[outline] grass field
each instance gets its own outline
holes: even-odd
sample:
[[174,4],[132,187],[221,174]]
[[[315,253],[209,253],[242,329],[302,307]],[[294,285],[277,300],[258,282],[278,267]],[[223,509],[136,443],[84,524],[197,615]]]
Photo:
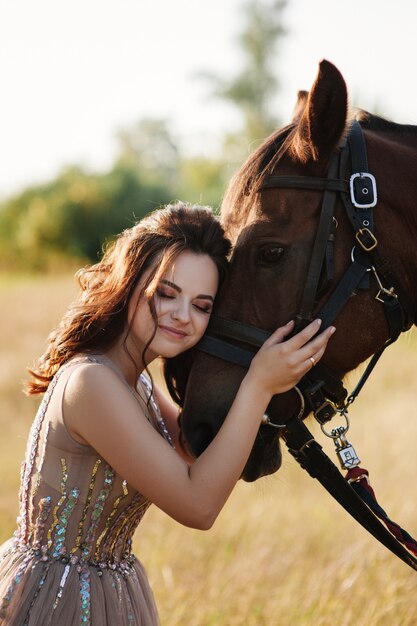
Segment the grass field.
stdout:
[[[417,626],[417,575],[378,543],[359,526],[285,453],[283,467],[277,474],[251,485],[239,484],[212,530],[204,533],[181,527],[155,508],[148,512],[135,537],[135,551],[146,567],[157,601],[163,626]],[[389,348],[350,413],[351,420],[350,439],[371,475],[372,482],[380,501],[389,514],[412,534],[417,534],[417,334],[414,330]],[[0,279],[1,340],[0,361],[0,542],[11,535],[15,527],[20,462],[24,452],[25,440],[37,403],[21,394],[21,383],[25,376],[25,369],[42,350],[47,335],[75,294],[75,283],[71,276],[42,278]],[[331,447],[317,428],[310,424],[320,441],[331,452]],[[348,381],[351,388],[358,376],[356,372]]]

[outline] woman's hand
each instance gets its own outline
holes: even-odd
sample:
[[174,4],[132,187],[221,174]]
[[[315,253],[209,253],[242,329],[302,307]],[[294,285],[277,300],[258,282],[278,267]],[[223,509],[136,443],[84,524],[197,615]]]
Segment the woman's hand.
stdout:
[[285,336],[291,333],[294,327],[293,321],[277,329],[265,342],[252,361],[247,377],[253,381],[271,395],[282,393],[294,387],[299,381],[320,359],[324,353],[328,342],[335,330],[333,326],[316,336],[322,321],[317,318],[301,331],[286,341]]

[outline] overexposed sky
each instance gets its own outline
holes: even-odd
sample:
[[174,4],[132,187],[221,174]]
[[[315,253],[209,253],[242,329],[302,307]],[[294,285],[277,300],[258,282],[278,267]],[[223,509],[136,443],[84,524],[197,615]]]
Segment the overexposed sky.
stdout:
[[[130,126],[143,117],[155,117],[170,120],[173,132],[188,150],[205,154],[216,146],[216,139],[228,128],[237,128],[239,119],[233,107],[209,98],[209,86],[197,76],[199,72],[206,71],[229,77],[238,71],[241,54],[236,38],[242,28],[241,0],[0,0],[0,198],[26,185],[50,179],[65,165],[75,163],[94,169],[105,169],[111,165],[116,151],[115,134],[117,129]],[[309,89],[314,79],[320,59],[327,58],[338,66],[346,80],[352,101],[363,108],[379,110],[398,122],[417,123],[417,83],[414,70],[417,53],[417,3],[413,0],[386,2],[382,0],[289,0],[284,19],[288,32],[274,62],[282,87],[276,98],[277,113],[285,123],[289,120],[298,89]]]

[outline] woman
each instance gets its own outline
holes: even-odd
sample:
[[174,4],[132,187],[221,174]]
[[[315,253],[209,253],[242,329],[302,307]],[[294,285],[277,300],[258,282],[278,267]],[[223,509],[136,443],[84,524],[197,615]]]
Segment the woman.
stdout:
[[207,208],[186,206],[180,203],[158,211],[123,233],[109,249],[101,261],[81,274],[82,295],[49,338],[47,350],[39,360],[27,390],[32,394],[46,392],[31,430],[21,477],[19,529],[0,551],[0,624],[39,626],[91,624],[99,626],[158,625],[157,613],[144,569],[130,551],[132,534],[151,502],[185,526],[207,529],[212,525],[238,479],[248,457],[263,414],[272,396],[291,388],[311,366],[311,359],[320,360],[333,329],[316,336],[320,321],[316,321],[290,340],[283,341],[293,327],[292,322],[274,332],[252,362],[220,432],[203,454],[189,466],[178,444],[177,409],[161,397],[158,407],[150,378],[143,373],[156,357],[172,358],[195,345],[205,332],[218,287],[225,274],[229,245],[218,222]]

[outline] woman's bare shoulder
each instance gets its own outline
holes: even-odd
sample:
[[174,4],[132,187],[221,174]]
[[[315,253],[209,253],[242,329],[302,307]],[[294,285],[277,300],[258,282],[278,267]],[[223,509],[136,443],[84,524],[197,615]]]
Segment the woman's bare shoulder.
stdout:
[[116,372],[106,365],[99,362],[87,361],[78,365],[71,374],[68,380],[65,391],[64,398],[65,405],[69,408],[75,404],[95,402],[101,404],[106,401],[116,393],[119,399],[129,398],[130,394],[127,385]]

